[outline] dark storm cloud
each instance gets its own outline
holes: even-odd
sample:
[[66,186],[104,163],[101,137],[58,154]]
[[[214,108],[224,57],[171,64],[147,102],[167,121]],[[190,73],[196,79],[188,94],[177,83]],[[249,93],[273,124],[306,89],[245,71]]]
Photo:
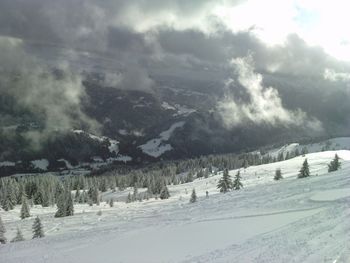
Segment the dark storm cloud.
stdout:
[[[325,83],[330,79],[334,82],[345,79],[350,70],[349,63],[341,62],[331,57],[320,47],[310,46],[296,34],[289,35],[283,44],[267,45],[254,34],[254,29],[238,32],[233,32],[221,22],[219,17],[213,17],[210,12],[218,4],[233,6],[245,1],[183,0],[154,0],[150,1],[138,0],[131,1],[117,0],[106,0],[102,1],[92,0],[2,0],[0,4],[0,35],[20,38],[23,42],[23,48],[36,46],[37,55],[60,64],[71,63],[81,64],[81,56],[89,57],[87,65],[99,62],[99,67],[109,69],[106,84],[117,88],[150,90],[155,83],[150,77],[149,70],[170,66],[172,74],[181,74],[187,66],[200,70],[209,69],[218,71],[224,69],[230,74],[237,71],[232,70],[232,59],[252,57],[255,71],[262,74],[276,74],[285,75],[286,79],[297,78],[299,82],[306,77],[318,78]],[[282,100],[281,105],[289,105],[289,99],[277,94],[277,99]],[[58,47],[61,51],[49,57],[50,47]],[[322,93],[327,92],[319,87],[327,84],[308,87]],[[284,84],[282,80],[278,85],[272,87],[279,90]],[[237,81],[237,74],[234,76],[228,75],[227,80],[232,78]],[[324,73],[328,71],[327,80],[324,80]],[[243,106],[235,102],[237,107]],[[234,90],[235,85],[229,87]],[[226,115],[232,114],[226,111]]]

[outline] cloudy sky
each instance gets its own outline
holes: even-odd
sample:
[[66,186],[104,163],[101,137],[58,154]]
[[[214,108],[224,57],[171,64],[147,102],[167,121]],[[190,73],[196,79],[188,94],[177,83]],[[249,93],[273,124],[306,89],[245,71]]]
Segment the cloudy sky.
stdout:
[[[138,63],[163,60],[167,58],[171,61],[180,55],[184,60],[185,56],[192,63],[197,60],[209,63],[229,62],[234,56],[244,55],[248,50],[256,53],[256,59],[265,60],[267,70],[282,70],[286,60],[303,60],[302,62],[319,64],[323,68],[325,63],[332,68],[337,60],[350,62],[350,38],[347,27],[350,21],[347,12],[349,5],[346,1],[339,0],[329,1],[305,0],[268,0],[264,1],[254,0],[149,0],[133,0],[129,1],[115,0],[98,1],[94,0],[3,0],[0,4],[0,35],[22,39],[27,43],[58,46],[69,49],[107,55],[125,60],[129,59],[131,63]],[[349,69],[344,65],[333,70]],[[299,71],[295,67],[289,70]],[[306,66],[299,62],[301,67]]]
[[[214,72],[223,72],[232,71],[236,77],[227,77],[226,82],[235,81],[246,87],[247,92],[252,96],[251,104],[239,104],[233,97],[222,99],[231,105],[233,110],[244,108],[238,117],[233,117],[235,123],[247,118],[261,120],[273,123],[277,121],[302,123],[304,118],[312,118],[313,124],[317,123],[317,119],[296,108],[291,111],[284,109],[285,99],[280,97],[276,87],[265,87],[262,83],[265,74],[277,74],[284,75],[288,78],[319,78],[329,83],[338,83],[345,95],[349,97],[350,61],[350,35],[347,27],[350,23],[348,12],[350,4],[342,0],[325,1],[314,0],[131,0],[1,0],[0,6],[0,52],[7,62],[0,62],[0,69],[5,72],[10,67],[19,67],[23,70],[23,58],[28,56],[28,65],[45,62],[53,63],[62,67],[80,67],[101,68],[112,73],[107,79],[119,88],[150,89],[154,83],[150,76],[158,70],[165,70],[180,75],[187,69]],[[79,85],[70,85],[77,88],[71,92],[65,92],[74,106],[80,103],[79,99],[84,96],[84,89]],[[252,115],[251,109],[260,104],[261,115]],[[250,73],[244,76],[249,76],[255,80],[243,78],[240,74],[248,69]],[[269,100],[273,101],[274,108],[269,107],[265,112]],[[232,112],[225,109],[225,114],[230,116]],[[237,61],[246,61],[241,63],[237,67]],[[276,109],[280,114],[272,113]]]

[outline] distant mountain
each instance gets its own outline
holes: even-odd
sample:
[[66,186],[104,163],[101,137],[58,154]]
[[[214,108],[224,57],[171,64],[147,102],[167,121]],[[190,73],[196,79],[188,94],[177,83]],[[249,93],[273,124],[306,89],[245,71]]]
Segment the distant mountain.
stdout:
[[[1,97],[0,111],[7,114],[0,131],[0,162],[11,165],[3,165],[0,171],[4,174],[9,174],[15,171],[20,172],[64,169],[70,166],[87,165],[94,168],[107,163],[138,164],[170,159],[181,159],[203,155],[255,150],[266,145],[287,143],[317,136],[304,127],[292,126],[258,124],[251,122],[232,128],[227,128],[216,110],[217,102],[224,94],[224,83],[217,78],[193,77],[185,77],[181,79],[164,73],[152,76],[156,83],[155,87],[151,90],[125,90],[114,87],[105,81],[106,77],[103,73],[85,73],[83,84],[85,88],[88,99],[84,102],[83,109],[87,116],[101,124],[100,132],[90,132],[83,126],[78,127],[74,130],[59,130],[52,132],[41,141],[39,147],[34,147],[28,138],[28,134],[43,129],[43,116],[35,112],[22,108],[9,98]],[[279,78],[275,77],[266,80],[276,84]],[[48,160],[47,164],[39,160]],[[328,118],[326,114],[325,124]]]

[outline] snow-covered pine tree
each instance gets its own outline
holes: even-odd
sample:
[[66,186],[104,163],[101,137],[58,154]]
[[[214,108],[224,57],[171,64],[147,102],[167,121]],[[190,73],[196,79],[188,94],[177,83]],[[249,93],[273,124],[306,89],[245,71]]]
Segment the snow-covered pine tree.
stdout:
[[229,191],[233,188],[232,180],[229,174],[228,169],[226,169],[223,171],[223,175],[220,179],[218,183],[217,188],[221,191],[219,192],[225,193]]
[[186,179],[186,183],[193,182],[194,178],[194,174],[193,170],[190,170],[187,175]]
[[137,200],[138,193],[138,189],[136,185],[134,185],[133,192],[132,200],[135,201]]
[[1,207],[6,211],[12,210],[14,208],[14,204],[12,203],[11,194],[11,185],[9,184],[2,188],[2,195],[1,193],[2,198],[1,203]]
[[16,236],[10,241],[13,242],[18,242],[23,241],[25,240],[22,233],[18,227],[17,229]]
[[133,202],[132,201],[132,197],[130,191],[127,197],[126,202],[127,203]]
[[286,152],[285,160],[287,160],[291,158],[290,155],[289,151]]
[[62,192],[58,198],[57,201],[57,210],[55,214],[55,217],[65,217],[66,215],[67,209],[67,205],[65,196],[65,192]]
[[278,180],[283,179],[282,173],[280,168],[277,168],[275,172],[274,180]]
[[234,190],[238,190],[242,188],[243,187],[243,183],[242,185],[241,180],[240,171],[238,171],[235,176],[235,178],[233,184],[233,188]]
[[341,166],[341,164],[339,160],[340,159],[338,155],[336,153],[334,158],[330,163],[329,165],[328,163],[328,172],[330,172],[337,171]]
[[66,196],[65,200],[66,198],[66,211],[65,216],[73,216],[74,214],[74,207],[72,195],[70,190],[68,188],[65,194]]
[[24,218],[30,217],[30,210],[26,196],[23,193],[22,200],[22,205],[20,215],[21,219],[26,219]]
[[44,234],[43,227],[41,221],[39,217],[36,217],[32,226],[33,235],[33,239],[37,238],[41,238],[45,236]]
[[75,194],[74,200],[77,204],[81,199],[80,187],[78,184],[77,187]]
[[0,244],[5,244],[7,240],[5,236],[6,229],[5,228],[3,222],[1,218],[1,215],[0,217]]
[[194,188],[193,188],[190,200],[190,203],[195,203],[197,200],[197,196]]
[[306,153],[307,155],[308,152],[308,148],[305,146],[304,146],[301,151],[302,156],[304,157]]
[[303,178],[308,177],[310,176],[309,165],[307,159],[307,157],[304,161],[302,166],[299,172],[298,177],[299,178]]
[[160,199],[168,199],[170,196],[170,194],[166,185],[164,185],[160,193]]

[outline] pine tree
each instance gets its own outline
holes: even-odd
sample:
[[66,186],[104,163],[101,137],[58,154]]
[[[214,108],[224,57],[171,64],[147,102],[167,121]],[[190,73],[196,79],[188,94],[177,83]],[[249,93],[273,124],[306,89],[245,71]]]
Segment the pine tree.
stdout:
[[302,178],[309,177],[310,175],[309,167],[307,159],[305,159],[303,163],[302,167],[299,172],[298,177],[298,178]]
[[289,151],[286,152],[285,160],[287,160],[291,158],[290,155]]
[[304,155],[308,153],[308,148],[305,146],[303,147],[301,152],[302,156],[306,156]]
[[57,210],[55,214],[55,217],[62,217],[66,216],[67,209],[65,196],[65,192],[62,192],[58,198],[57,201]]
[[160,199],[168,199],[170,196],[168,189],[166,185],[164,185],[160,193]]
[[17,229],[16,236],[10,241],[13,242],[18,242],[23,241],[25,240],[22,233],[18,227]]
[[74,201],[76,202],[80,202],[81,198],[80,188],[78,184],[75,194]]
[[68,189],[66,192],[66,211],[65,216],[73,216],[74,214],[74,208],[73,199],[70,191]]
[[238,190],[242,188],[243,187],[243,183],[242,185],[241,180],[240,172],[239,170],[235,176],[235,179],[233,183],[233,188],[234,190]]
[[1,218],[1,215],[0,217],[0,244],[5,244],[7,240],[5,236],[6,229],[5,228],[3,222]]
[[126,202],[127,203],[128,203],[132,202],[132,199],[130,191],[127,197]]
[[133,193],[132,200],[135,201],[137,200],[138,190],[137,186],[135,185],[133,189]]
[[41,221],[39,217],[36,217],[33,224],[32,228],[33,232],[33,239],[37,238],[41,238],[45,236],[44,234],[43,227],[41,223]]
[[341,166],[341,164],[339,160],[340,159],[338,155],[336,153],[334,158],[330,163],[329,165],[328,163],[328,172],[330,172],[337,171]]
[[281,169],[279,168],[277,169],[276,169],[275,173],[274,180],[278,180],[283,179]]
[[30,217],[30,209],[28,204],[27,199],[25,195],[23,195],[22,198],[22,205],[20,215],[21,219],[26,219],[24,218]]
[[197,197],[194,187],[191,195],[190,202],[191,203],[195,203],[197,201]]
[[231,190],[233,187],[232,181],[228,171],[228,169],[225,169],[223,173],[223,175],[220,179],[218,183],[217,188],[220,189],[220,192],[225,193]]
[[194,173],[191,169],[191,171],[189,171],[187,176],[186,179],[186,183],[193,182],[194,178]]

